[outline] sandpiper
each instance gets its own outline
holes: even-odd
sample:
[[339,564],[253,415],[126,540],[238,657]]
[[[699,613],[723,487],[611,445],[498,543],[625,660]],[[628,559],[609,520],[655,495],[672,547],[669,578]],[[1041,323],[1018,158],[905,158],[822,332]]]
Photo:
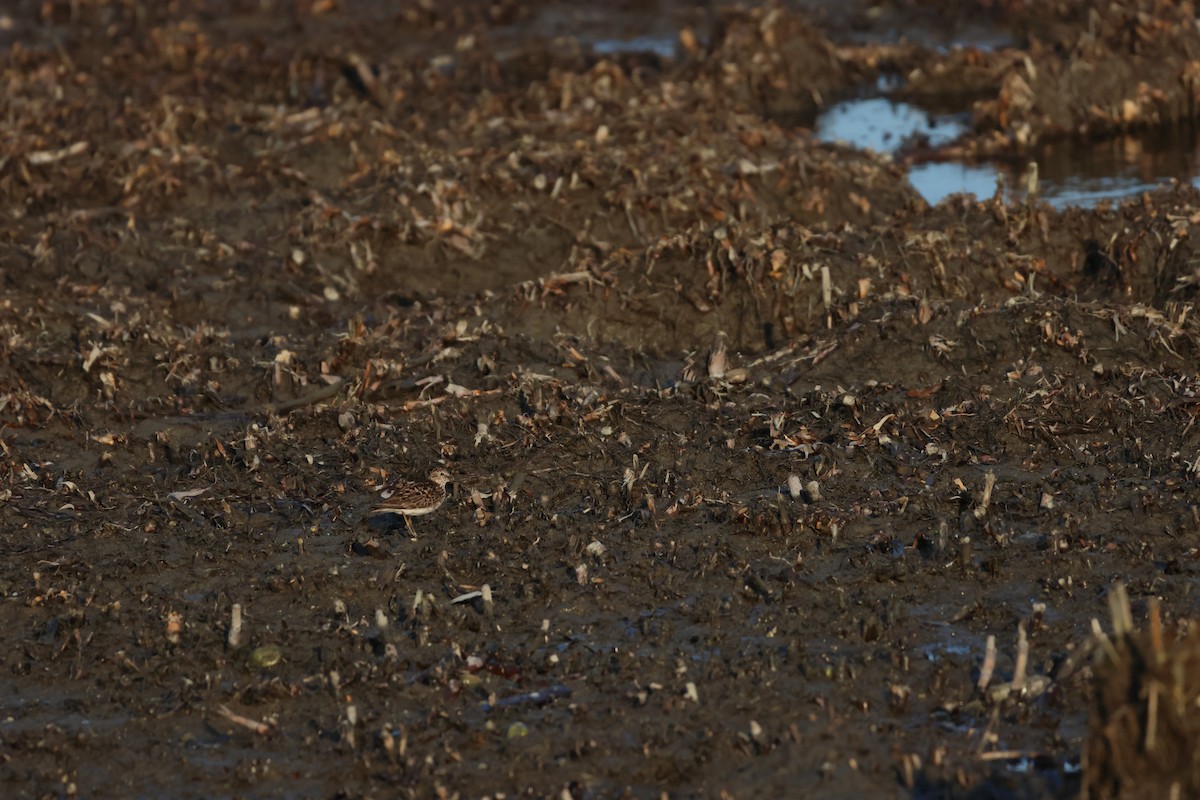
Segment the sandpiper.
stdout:
[[447,497],[445,486],[452,480],[449,472],[443,468],[437,468],[431,472],[426,481],[405,481],[396,486],[392,494],[370,512],[371,516],[387,514],[401,514],[410,533],[413,533],[410,517],[428,514],[439,508]]

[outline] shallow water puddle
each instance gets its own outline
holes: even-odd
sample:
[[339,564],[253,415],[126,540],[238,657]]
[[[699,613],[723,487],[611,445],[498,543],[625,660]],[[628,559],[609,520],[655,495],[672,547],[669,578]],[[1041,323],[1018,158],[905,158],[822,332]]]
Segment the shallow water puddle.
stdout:
[[948,115],[939,116],[931,115],[910,104],[891,101],[883,96],[840,103],[831,108],[818,119],[816,130],[819,139],[828,142],[844,143],[861,149],[869,149],[882,153],[895,153],[905,142],[917,137],[925,139],[934,147],[947,144],[967,131],[964,121]]
[[[1200,186],[1200,170],[1197,166],[1197,133],[1176,131],[1151,135],[1127,136],[1095,143],[1060,143],[1042,148],[1029,160],[1037,163],[1039,195],[1054,207],[1093,207],[1104,201],[1118,202],[1177,180],[1187,180]],[[967,130],[962,115],[932,115],[910,104],[875,97],[848,101],[833,106],[818,119],[815,128],[818,139],[892,155],[919,138],[933,148],[947,144]],[[934,205],[952,194],[963,193],[990,198],[1001,179],[1009,199],[1024,199],[1029,163],[998,162],[973,165],[950,161],[916,163],[907,170],[911,184],[930,203]]]
[[675,34],[669,35],[650,35],[636,36],[627,39],[619,38],[606,38],[590,40],[581,39],[582,42],[589,44],[594,52],[601,55],[613,55],[625,53],[652,53],[663,58],[674,58],[678,39]]
[[532,18],[501,30],[518,38],[541,36],[551,40],[562,37],[570,38],[601,56],[648,53],[667,59],[676,57],[680,30],[697,24],[706,17],[687,3],[669,4],[648,15],[645,9],[611,4],[549,6],[538,8]]

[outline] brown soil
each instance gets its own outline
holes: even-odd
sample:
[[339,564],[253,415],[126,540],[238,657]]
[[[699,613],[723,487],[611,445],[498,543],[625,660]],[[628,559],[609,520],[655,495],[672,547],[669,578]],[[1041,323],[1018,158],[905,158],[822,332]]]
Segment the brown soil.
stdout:
[[[686,28],[677,61],[650,54],[597,55],[581,40],[540,38],[546,8],[568,19],[576,6],[506,2],[26,2],[1,16],[0,277],[0,786],[6,796],[840,796],[999,797],[1074,796],[1093,692],[1083,646],[1115,580],[1127,584],[1136,617],[1157,597],[1168,630],[1197,612],[1200,455],[1195,190],[1182,187],[1118,209],[1057,213],[1045,206],[956,199],[930,209],[886,160],[818,143],[792,124],[888,65],[871,47],[838,45],[815,17],[772,6],[711,16],[705,7],[628,4],[620,12]],[[451,501],[407,530],[368,524],[367,514],[388,484],[445,464],[455,477]],[[1004,6],[995,19],[1020,31],[1022,9]],[[1028,666],[1017,668],[1019,629],[1028,638]]]

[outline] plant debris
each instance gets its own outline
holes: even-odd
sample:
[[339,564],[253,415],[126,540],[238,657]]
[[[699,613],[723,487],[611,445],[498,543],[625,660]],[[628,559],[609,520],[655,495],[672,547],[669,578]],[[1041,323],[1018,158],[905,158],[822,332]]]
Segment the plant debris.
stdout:
[[[1132,654],[1169,661],[1189,641],[1200,528],[1198,191],[1184,182],[1118,207],[1058,211],[1041,202],[955,196],[931,209],[907,182],[903,161],[949,154],[909,149],[899,160],[817,142],[808,130],[816,111],[881,79],[914,97],[944,94],[975,122],[955,152],[1024,158],[1030,144],[1194,118],[1196,29],[1182,4],[969,2],[969,13],[1011,35],[1003,48],[941,48],[883,40],[924,12],[948,26],[959,3],[847,3],[803,13],[776,2],[733,10],[693,3],[607,4],[591,18],[576,4],[463,0],[405,2],[17,2],[0,15],[4,124],[0,137],[0,592],[5,604],[0,779],[8,796],[129,795],[209,794],[461,796],[800,795],[1076,796],[1083,752],[1097,797],[1128,776],[1093,771],[1100,754],[1191,735],[1168,691],[1119,702],[1111,693],[1170,679],[1161,667],[1130,668]],[[449,465],[452,487],[415,538],[368,524],[383,492]],[[1119,577],[1152,637],[1116,632],[1106,649],[1087,637],[1099,594]],[[658,31],[651,47],[618,31]],[[1139,723],[1088,735],[1125,714]]]

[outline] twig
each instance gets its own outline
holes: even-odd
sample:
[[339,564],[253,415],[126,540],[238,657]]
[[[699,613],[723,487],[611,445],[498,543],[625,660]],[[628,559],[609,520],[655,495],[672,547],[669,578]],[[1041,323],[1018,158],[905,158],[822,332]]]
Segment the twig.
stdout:
[[1013,691],[1019,693],[1024,691],[1029,647],[1024,622],[1020,622],[1018,628],[1018,638],[1016,660],[1013,677],[1011,684]]
[[987,514],[996,480],[995,471],[989,470],[986,474],[984,488],[981,500],[979,505],[973,512],[976,519],[981,519]]
[[485,616],[491,618],[494,614],[494,602],[491,588],[489,584],[484,584],[481,588],[481,593],[484,612]]
[[259,735],[266,736],[272,734],[275,730],[275,724],[272,722],[259,722],[231,711],[227,706],[223,705],[216,709],[217,713],[232,723],[248,729]]
[[1157,597],[1151,597],[1149,603],[1149,629],[1154,662],[1157,666],[1162,664],[1166,657],[1164,649],[1163,631],[1160,604]]
[[480,397],[498,394],[503,390],[499,389],[491,390],[469,390],[465,393],[461,394],[446,394],[433,398],[406,401],[400,405],[400,410],[405,411],[411,411],[415,409],[439,405],[448,400],[453,399],[461,399],[467,397]]
[[989,635],[986,642],[985,657],[981,669],[979,680],[977,685],[978,689],[981,693],[985,691],[994,673],[997,653],[996,648],[996,640],[994,635]]
[[1156,747],[1159,688],[1158,681],[1150,681],[1147,691],[1148,691],[1146,726],[1144,749],[1146,753],[1153,753]]
[[237,649],[240,645],[240,639],[242,627],[242,606],[238,602],[232,605],[231,620],[227,638],[227,642],[230,649]]
[[1000,760],[1029,759],[1035,759],[1041,754],[1033,751],[1005,750],[1003,751],[991,751],[984,753],[978,753],[977,758],[984,761]]
[[497,700],[493,703],[484,703],[480,706],[485,713],[496,709],[505,708],[526,704],[541,704],[557,698],[571,695],[571,689],[567,686],[560,684],[556,684],[542,690],[513,696]]
[[345,380],[338,379],[333,383],[319,388],[300,397],[291,400],[278,403],[267,403],[261,407],[263,411],[270,415],[274,416],[286,414],[298,408],[314,404],[335,396],[345,387]]
[[1127,591],[1123,583],[1117,583],[1113,590],[1108,597],[1108,601],[1115,637],[1121,638],[1130,632],[1133,628],[1131,609]]

